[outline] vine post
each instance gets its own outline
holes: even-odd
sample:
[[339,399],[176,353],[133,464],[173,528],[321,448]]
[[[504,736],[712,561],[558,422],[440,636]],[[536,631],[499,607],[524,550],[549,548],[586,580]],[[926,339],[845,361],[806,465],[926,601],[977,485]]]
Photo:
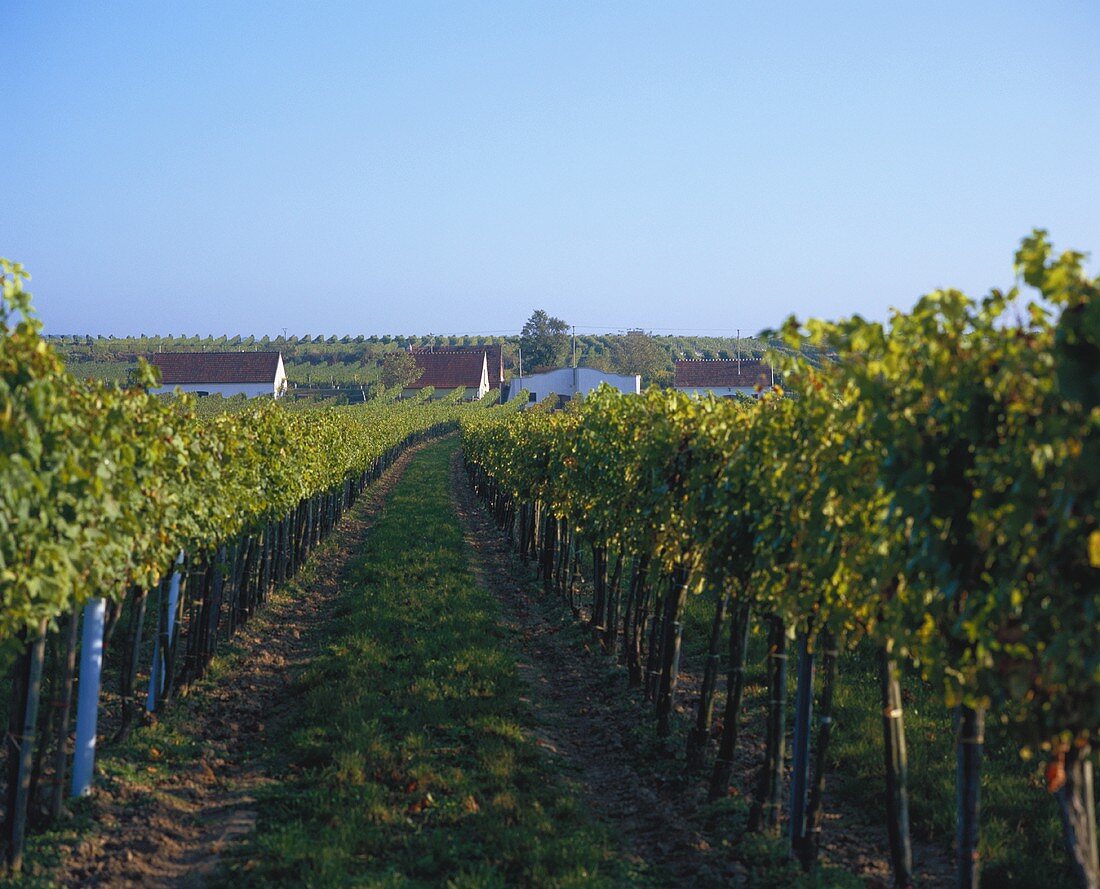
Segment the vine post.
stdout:
[[702,684],[697,712],[696,723],[688,734],[687,745],[687,768],[694,771],[704,768],[707,743],[714,706],[714,693],[718,677],[721,656],[720,647],[731,595],[728,585],[717,596]]
[[726,699],[723,714],[723,728],[708,791],[708,798],[712,801],[727,795],[732,777],[733,759],[738,737],[741,705],[744,686],[744,675],[748,643],[750,609],[747,604],[739,603],[734,612],[730,635],[730,658],[728,671]]
[[90,793],[95,757],[96,737],[103,658],[106,599],[97,598],[89,601],[85,606],[81,649],[71,797],[79,797]]
[[799,649],[793,742],[792,771],[790,786],[790,817],[789,828],[791,847],[796,856],[801,857],[806,837],[806,811],[810,774],[811,733],[814,690],[814,655],[809,632],[802,633]]
[[64,789],[67,770],[67,750],[76,662],[77,647],[79,636],[79,613],[74,610],[65,617],[65,653],[60,668],[61,672],[60,683],[56,698],[58,713],[58,723],[56,727],[54,762],[54,775],[49,804],[49,813],[51,818],[58,819],[63,812]]
[[787,639],[784,621],[777,615],[773,615],[770,619],[768,658],[769,693],[765,758],[760,771],[755,801],[750,816],[750,829],[772,834],[777,831],[780,818],[785,750],[786,703],[787,691]]
[[904,727],[903,708],[897,662],[893,656],[891,643],[887,643],[878,652],[886,783],[887,824],[894,882],[897,889],[909,889],[913,884],[911,844],[909,826],[908,779],[908,761]]
[[839,653],[835,636],[829,630],[823,630],[819,641],[822,652],[822,690],[819,708],[819,728],[817,738],[813,775],[806,818],[806,832],[801,851],[801,862],[805,870],[810,870],[817,860],[820,843],[823,802],[826,779],[827,754],[833,729],[833,696],[837,678]]
[[12,689],[16,692],[11,719],[11,725],[6,742],[8,761],[8,777],[6,815],[4,827],[5,855],[7,865],[12,872],[20,872],[22,865],[33,768],[39,703],[42,688],[47,622],[42,620],[15,666],[16,674]]
[[1090,744],[1072,744],[1064,756],[1064,779],[1062,784],[1055,792],[1062,820],[1067,854],[1078,884],[1084,889],[1096,889],[1100,884],[1100,864],[1098,856],[1094,779],[1094,772]]
[[960,889],[977,889],[980,881],[980,863],[978,846],[980,825],[980,786],[984,733],[985,708],[973,708],[964,704],[958,707],[956,715],[957,731],[956,765],[957,851],[957,884]]

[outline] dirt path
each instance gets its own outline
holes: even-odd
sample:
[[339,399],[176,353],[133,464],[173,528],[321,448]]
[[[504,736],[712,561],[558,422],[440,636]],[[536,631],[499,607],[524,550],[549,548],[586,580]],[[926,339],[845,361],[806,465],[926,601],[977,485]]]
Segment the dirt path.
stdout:
[[117,778],[100,784],[92,804],[97,827],[73,849],[53,879],[65,886],[198,887],[216,870],[224,847],[254,829],[256,814],[253,795],[268,779],[256,754],[265,747],[265,738],[282,732],[294,714],[285,694],[311,655],[313,635],[329,620],[329,605],[339,592],[341,578],[417,448],[402,455],[392,469],[348,512],[340,526],[314,553],[298,577],[274,596],[233,639],[229,667],[196,685],[186,697],[178,699],[165,721],[180,728],[202,748],[191,768],[171,770],[151,749],[150,764],[139,764],[140,779]]
[[[470,546],[475,574],[503,604],[506,624],[516,632],[523,655],[521,673],[532,689],[530,702],[540,726],[540,744],[561,761],[564,772],[574,772],[588,804],[604,823],[611,825],[628,850],[655,872],[666,875],[670,885],[731,885],[744,881],[745,868],[710,845],[697,816],[706,799],[705,779],[670,773],[668,758],[662,761],[652,737],[652,714],[636,689],[628,689],[621,669],[614,667],[595,643],[578,645],[573,619],[565,608],[532,592],[530,567],[518,564],[507,543],[474,496],[456,456],[452,494]],[[872,813],[859,811],[827,794],[822,860],[862,877],[868,888],[892,885],[884,829]],[[748,797],[763,747],[762,720],[748,714],[737,756],[734,792]],[[952,864],[948,853],[936,846],[914,841],[915,868],[920,887],[951,886]],[[691,709],[697,700],[698,677],[681,673],[680,708]]]

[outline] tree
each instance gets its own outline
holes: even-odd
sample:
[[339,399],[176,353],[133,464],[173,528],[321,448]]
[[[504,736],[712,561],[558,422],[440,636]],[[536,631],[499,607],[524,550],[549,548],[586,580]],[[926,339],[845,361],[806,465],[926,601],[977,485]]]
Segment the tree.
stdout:
[[418,380],[423,373],[424,369],[418,366],[413,355],[406,351],[400,350],[391,352],[383,359],[382,368],[382,383],[387,388],[398,386],[405,388]]
[[651,335],[641,330],[630,330],[625,335],[614,338],[612,348],[612,360],[615,367],[620,373],[639,374],[648,382],[664,382],[669,375],[670,363],[668,354]]
[[562,364],[567,356],[569,347],[568,326],[563,320],[549,316],[545,311],[540,309],[535,311],[522,328],[520,339],[524,369],[529,372],[533,369],[543,367],[552,367]]

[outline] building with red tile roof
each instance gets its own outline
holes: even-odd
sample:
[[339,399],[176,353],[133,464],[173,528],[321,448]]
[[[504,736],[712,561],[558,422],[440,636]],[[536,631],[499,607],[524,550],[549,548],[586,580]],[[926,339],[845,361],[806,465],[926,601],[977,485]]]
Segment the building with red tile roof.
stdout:
[[443,398],[460,388],[465,390],[465,396],[470,400],[481,399],[490,389],[486,352],[480,348],[476,351],[452,350],[427,352],[420,350],[411,352],[418,366],[422,371],[421,376],[413,383],[403,389],[403,398],[415,395],[427,387],[433,387],[433,399]]
[[774,372],[771,366],[761,360],[721,359],[686,359],[675,361],[675,388],[680,391],[700,395],[708,392],[721,397],[739,395],[752,396],[774,384]]
[[499,389],[503,381],[504,368],[503,361],[503,346],[499,344],[492,344],[436,347],[428,346],[414,347],[411,351],[415,354],[427,353],[431,354],[450,353],[462,354],[467,353],[484,353],[486,357],[489,383],[489,387]]
[[202,395],[221,394],[226,397],[241,394],[251,397],[265,395],[277,398],[286,393],[287,379],[281,353],[277,352],[168,352],[149,355],[148,362],[159,370],[162,386],[151,391],[157,394],[177,389]]

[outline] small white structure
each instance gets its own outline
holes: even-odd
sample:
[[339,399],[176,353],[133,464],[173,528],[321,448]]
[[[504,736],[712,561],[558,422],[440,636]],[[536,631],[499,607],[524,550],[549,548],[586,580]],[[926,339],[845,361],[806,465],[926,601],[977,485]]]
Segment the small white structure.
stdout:
[[584,367],[561,368],[546,372],[523,376],[515,376],[511,381],[507,400],[515,399],[523,389],[529,392],[531,401],[539,402],[551,394],[567,400],[578,394],[585,395],[602,384],[606,384],[626,394],[639,394],[641,390],[641,375],[621,375]]
[[433,387],[432,400],[439,400],[451,394],[457,389],[464,389],[466,400],[479,400],[486,395],[490,386],[486,350],[432,352],[412,351],[417,366],[423,372],[416,381],[402,390],[402,397],[409,397],[418,394],[423,388]]
[[723,359],[694,359],[675,361],[675,388],[679,391],[698,396],[710,393],[719,397],[732,397],[737,395],[755,397],[763,390],[771,387],[774,382],[774,371],[771,366],[759,360]]
[[226,397],[243,394],[250,398],[262,396],[278,398],[286,393],[287,380],[281,352],[196,352],[192,353],[157,353],[149,357],[149,363],[160,370],[162,386],[151,390],[156,395],[177,389],[202,395],[220,394]]

